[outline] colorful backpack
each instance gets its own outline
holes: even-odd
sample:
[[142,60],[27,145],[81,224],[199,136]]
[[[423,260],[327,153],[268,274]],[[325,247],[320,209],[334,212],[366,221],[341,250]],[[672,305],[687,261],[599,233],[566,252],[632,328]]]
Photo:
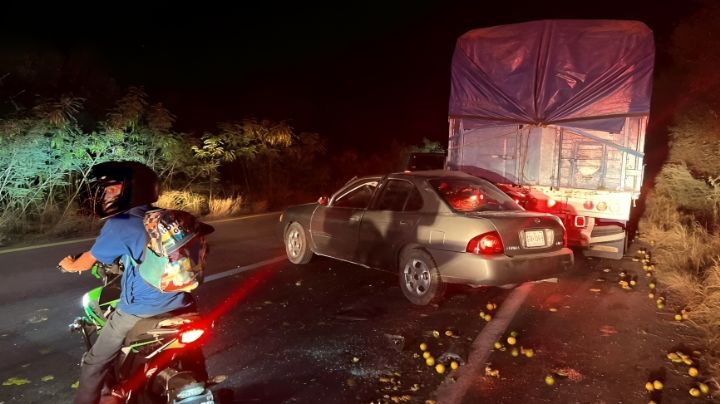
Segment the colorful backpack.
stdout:
[[191,214],[185,211],[165,209],[149,210],[144,216],[143,220],[148,237],[148,241],[138,268],[141,277],[151,285],[163,292],[171,292],[190,291],[196,288],[202,281],[208,247],[206,237],[201,230],[202,224]]

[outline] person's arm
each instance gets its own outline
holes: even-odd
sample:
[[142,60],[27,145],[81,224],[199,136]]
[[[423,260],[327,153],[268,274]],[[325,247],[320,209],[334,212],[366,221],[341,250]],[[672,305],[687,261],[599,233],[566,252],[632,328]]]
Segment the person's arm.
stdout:
[[81,256],[74,260],[70,255],[61,260],[58,265],[66,272],[81,272],[92,268],[93,265],[97,260],[90,251],[85,251]]

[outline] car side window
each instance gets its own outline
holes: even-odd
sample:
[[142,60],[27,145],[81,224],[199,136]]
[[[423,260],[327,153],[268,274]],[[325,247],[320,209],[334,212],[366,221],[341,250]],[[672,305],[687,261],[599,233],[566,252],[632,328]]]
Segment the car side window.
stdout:
[[419,193],[415,187],[411,182],[400,180],[390,180],[385,183],[375,208],[377,210],[388,210],[392,211],[417,210],[422,207],[422,199]]
[[406,203],[404,210],[407,211],[416,211],[421,209],[423,205],[423,201],[419,191],[414,187]]
[[372,198],[372,196],[377,186],[377,181],[368,182],[360,184],[350,189],[336,198],[332,205],[334,207],[361,209],[367,208]]

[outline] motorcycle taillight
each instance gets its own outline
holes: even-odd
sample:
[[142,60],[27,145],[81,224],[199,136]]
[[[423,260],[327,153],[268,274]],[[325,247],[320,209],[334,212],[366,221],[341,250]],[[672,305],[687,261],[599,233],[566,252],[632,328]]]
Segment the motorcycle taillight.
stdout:
[[205,330],[201,328],[189,328],[179,332],[178,339],[181,343],[185,344],[189,344],[194,342],[201,338],[205,334]]

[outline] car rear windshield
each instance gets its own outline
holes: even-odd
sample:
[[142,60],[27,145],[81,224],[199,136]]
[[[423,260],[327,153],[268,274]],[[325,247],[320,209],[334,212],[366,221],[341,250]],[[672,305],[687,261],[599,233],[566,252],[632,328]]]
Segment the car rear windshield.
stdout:
[[514,211],[523,210],[520,206],[513,201],[510,197],[492,184],[482,179],[467,179],[445,178],[431,179],[429,182],[441,198],[453,209],[460,212]]

